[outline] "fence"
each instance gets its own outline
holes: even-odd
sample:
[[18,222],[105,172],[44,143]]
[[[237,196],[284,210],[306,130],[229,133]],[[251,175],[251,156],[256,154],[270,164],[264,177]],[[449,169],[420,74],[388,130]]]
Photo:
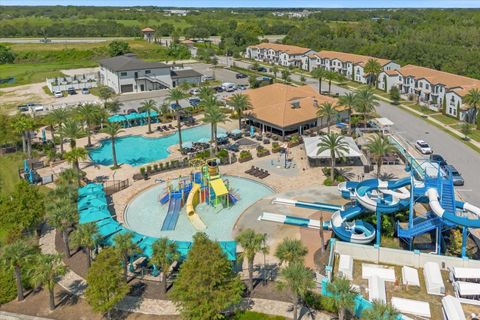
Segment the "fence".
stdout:
[[115,180],[107,181],[103,182],[104,192],[109,196],[117,192],[127,188],[129,185],[129,179],[125,179],[127,180]]
[[97,87],[97,78],[98,78],[96,73],[90,73],[88,74],[76,75],[72,77],[46,78],[47,85],[51,92],[60,91],[66,91],[70,88],[74,88],[76,90],[80,90],[86,88],[91,89],[89,88]]
[[352,256],[354,259],[371,262],[378,264],[382,263],[403,266],[410,266],[416,268],[422,268],[426,262],[435,262],[439,264],[442,269],[446,269],[450,267],[480,268],[480,261],[441,255],[422,253],[416,250],[414,251],[410,251],[373,246],[357,244],[339,241],[336,241],[334,249],[336,253],[344,254]]

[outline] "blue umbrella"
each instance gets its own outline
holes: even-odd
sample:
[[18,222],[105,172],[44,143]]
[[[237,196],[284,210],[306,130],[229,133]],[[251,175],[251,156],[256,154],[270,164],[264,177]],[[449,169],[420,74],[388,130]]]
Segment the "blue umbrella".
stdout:
[[107,206],[106,202],[99,199],[94,199],[87,201],[83,202],[79,201],[78,205],[78,209],[81,210],[82,210],[93,207],[100,208],[106,208]]
[[89,208],[79,212],[79,223],[82,224],[103,220],[111,217],[110,213],[105,209],[102,210],[97,208]]
[[42,130],[42,142],[45,143],[47,139],[46,138],[46,132],[45,128],[43,129]]

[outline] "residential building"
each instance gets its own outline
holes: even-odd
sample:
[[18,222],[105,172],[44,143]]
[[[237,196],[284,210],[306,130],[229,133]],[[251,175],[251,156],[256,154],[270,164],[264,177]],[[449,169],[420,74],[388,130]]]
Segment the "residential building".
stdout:
[[272,64],[276,64],[287,67],[295,67],[302,68],[303,64],[303,58],[313,53],[316,52],[308,48],[281,44],[271,43],[260,43],[260,44],[247,47],[246,52],[246,57],[252,59],[259,61],[266,62]]
[[[290,134],[297,133],[302,134],[304,130],[314,127],[321,127],[326,125],[327,121],[318,117],[317,113],[322,103],[328,102],[337,105],[337,99],[332,97],[321,95],[309,85],[305,85],[300,87],[296,87],[284,84],[277,83],[270,85],[245,91],[245,93],[250,99],[252,106],[249,110],[245,112],[249,123],[257,127],[263,132],[271,132],[279,135],[283,137]],[[348,116],[343,107],[338,106],[339,116],[335,119],[331,119],[332,124],[339,120],[343,120]]]
[[201,74],[191,69],[182,69],[158,62],[150,62],[144,61],[138,58],[133,54],[128,54],[106,59],[100,61],[100,83],[113,89],[116,94],[124,93],[150,91],[171,88],[183,82],[188,82],[199,85],[201,80]]
[[364,83],[368,83],[368,78],[364,71],[364,68],[367,62],[371,59],[378,61],[384,71],[395,70],[400,68],[400,65],[390,60],[377,58],[369,56],[347,53],[332,51],[319,51],[321,52],[311,54],[303,60],[305,65],[303,69],[311,71],[319,67],[329,71],[333,71],[341,74],[347,78],[357,82]]

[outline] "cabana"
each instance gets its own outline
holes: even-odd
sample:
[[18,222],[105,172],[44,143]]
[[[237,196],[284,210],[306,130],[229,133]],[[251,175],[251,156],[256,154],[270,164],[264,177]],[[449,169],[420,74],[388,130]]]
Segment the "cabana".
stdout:
[[404,285],[412,286],[416,286],[420,287],[420,283],[417,269],[406,266],[402,267],[402,281]]
[[368,285],[369,301],[373,302],[375,300],[385,303],[387,302],[386,297],[385,280],[377,276],[373,276],[368,279]]
[[362,278],[365,279],[369,279],[372,277],[377,276],[382,279],[389,282],[396,282],[395,271],[393,268],[389,267],[384,267],[380,265],[368,264],[364,263],[363,265],[362,263]]
[[423,317],[430,318],[431,316],[430,308],[429,303],[422,301],[413,300],[395,297],[392,297],[391,302],[392,306],[396,309],[401,313],[411,314],[419,317]]
[[454,286],[456,296],[457,298],[461,298],[475,300],[480,300],[480,283],[476,283],[460,281],[458,281],[453,283],[453,288]]
[[451,282],[460,281],[475,282],[480,283],[480,268],[473,268],[455,267],[451,267],[453,268],[449,268],[449,278]]
[[443,319],[446,320],[466,320],[466,318],[462,308],[461,304],[458,299],[450,295],[448,295],[442,298],[442,309]]
[[[331,161],[331,156],[329,150],[325,150],[319,153],[319,149],[318,145],[322,140],[324,136],[319,136],[311,137],[303,136],[305,151],[309,161],[309,165],[313,167],[323,166],[330,165]],[[348,152],[343,156],[344,160],[338,158],[336,159],[337,165],[362,165],[361,157],[363,156],[362,152],[360,151],[353,138],[344,136],[343,139],[348,145]]]
[[433,295],[445,295],[445,287],[438,263],[434,262],[428,262],[424,264],[424,275],[427,293]]
[[372,126],[377,128],[384,133],[390,131],[394,124],[392,121],[387,118],[375,118],[371,120],[370,123]]
[[338,272],[340,276],[342,276],[350,280],[354,279],[353,278],[353,258],[349,255],[342,255],[344,254],[340,255],[339,266]]

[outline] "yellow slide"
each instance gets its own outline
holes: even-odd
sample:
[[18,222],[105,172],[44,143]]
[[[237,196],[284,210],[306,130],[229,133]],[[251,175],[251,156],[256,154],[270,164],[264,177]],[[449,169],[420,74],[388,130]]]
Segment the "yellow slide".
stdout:
[[195,183],[194,183],[192,188],[187,198],[186,205],[186,209],[187,215],[189,219],[192,224],[196,229],[201,231],[206,229],[206,226],[199,216],[195,211],[195,206],[198,204],[199,200],[200,185]]

